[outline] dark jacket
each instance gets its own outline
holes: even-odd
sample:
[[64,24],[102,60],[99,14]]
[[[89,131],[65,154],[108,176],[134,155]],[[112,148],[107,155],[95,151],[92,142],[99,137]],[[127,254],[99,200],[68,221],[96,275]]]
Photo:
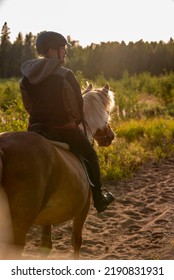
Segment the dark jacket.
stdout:
[[21,70],[23,77],[20,82],[20,87],[22,95],[24,106],[26,110],[30,115],[29,122],[30,124],[39,123],[45,124],[53,127],[57,127],[65,125],[71,123],[75,123],[79,124],[83,118],[83,99],[81,93],[80,87],[74,74],[71,70],[60,66],[60,60],[53,58],[45,58],[43,59],[36,59],[27,61],[22,65]]

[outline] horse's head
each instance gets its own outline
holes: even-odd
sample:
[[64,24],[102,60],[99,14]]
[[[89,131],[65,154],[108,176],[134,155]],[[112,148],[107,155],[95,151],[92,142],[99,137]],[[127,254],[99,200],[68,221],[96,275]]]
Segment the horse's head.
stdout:
[[114,93],[109,90],[109,86],[107,83],[103,88],[99,88],[93,89],[93,87],[91,83],[86,90],[85,89],[83,97],[84,105],[84,118],[86,125],[87,138],[91,141],[93,137],[97,142],[99,146],[109,146],[113,140],[115,136],[115,135],[108,122],[110,117],[110,113],[114,106],[114,99],[113,94]]
[[94,138],[97,142],[99,146],[102,146],[107,147],[111,144],[115,137],[115,134],[108,123],[106,123],[105,127],[102,129],[98,129],[94,136],[93,136]]

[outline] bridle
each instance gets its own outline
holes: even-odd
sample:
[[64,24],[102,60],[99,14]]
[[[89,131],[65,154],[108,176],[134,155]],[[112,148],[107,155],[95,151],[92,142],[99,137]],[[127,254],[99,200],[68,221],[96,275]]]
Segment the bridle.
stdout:
[[96,134],[94,135],[94,139],[98,140],[102,140],[107,138],[108,134],[109,134],[108,131],[110,131],[110,127],[108,123],[107,122],[103,130],[106,130],[106,134],[101,136],[98,136],[97,133],[98,131],[102,131],[102,129],[97,130]]
[[[114,132],[112,131],[108,122],[107,121],[103,129],[98,129],[94,135],[93,136],[91,142],[92,146],[94,146],[94,140],[96,140],[98,142],[102,142],[107,143],[105,142],[109,139],[112,139],[113,140],[115,136]],[[86,138],[87,136],[87,126],[92,136],[92,132],[87,122],[83,120],[82,125],[83,123],[84,134],[85,132]],[[100,135],[104,130],[105,132],[105,134]],[[104,146],[103,144],[102,146]]]

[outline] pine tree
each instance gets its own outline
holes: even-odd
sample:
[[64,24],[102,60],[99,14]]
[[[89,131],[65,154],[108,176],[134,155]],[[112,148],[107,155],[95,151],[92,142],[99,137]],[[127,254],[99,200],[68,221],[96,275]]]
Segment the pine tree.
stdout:
[[10,53],[12,45],[10,41],[10,29],[8,27],[7,22],[5,22],[2,28],[0,42],[1,42],[0,47],[0,76],[3,77],[9,77],[10,75],[10,65],[11,57]]
[[21,32],[19,32],[17,37],[12,46],[11,53],[11,76],[20,76],[20,68],[23,60],[24,44],[23,40],[23,36]]
[[30,59],[32,59],[36,57],[36,51],[34,46],[35,44],[35,36],[32,36],[34,35],[30,32],[29,34],[26,34],[25,39],[24,46],[23,61]]

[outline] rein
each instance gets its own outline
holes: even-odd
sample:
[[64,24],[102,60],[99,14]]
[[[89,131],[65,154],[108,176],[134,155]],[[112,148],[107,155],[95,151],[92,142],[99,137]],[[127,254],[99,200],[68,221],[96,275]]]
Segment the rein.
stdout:
[[87,138],[87,132],[86,127],[87,123],[83,118],[82,123],[85,135]]
[[[82,123],[84,131],[85,136],[87,137],[87,131],[86,126],[88,126],[88,128],[91,133],[92,136],[92,134],[91,130],[88,124],[84,119],[82,122]],[[94,146],[94,137],[92,137],[92,140],[91,145]]]

